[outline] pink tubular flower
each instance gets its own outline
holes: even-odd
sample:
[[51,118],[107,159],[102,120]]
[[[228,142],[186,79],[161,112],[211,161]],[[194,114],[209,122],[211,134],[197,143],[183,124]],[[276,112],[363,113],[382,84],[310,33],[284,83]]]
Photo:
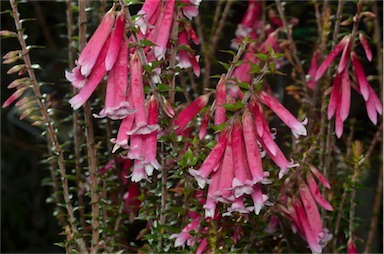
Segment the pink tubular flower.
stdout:
[[297,139],[299,135],[301,135],[306,136],[307,134],[306,128],[303,126],[307,123],[307,119],[306,119],[301,123],[283,106],[273,97],[266,93],[267,92],[262,91],[259,96],[259,100],[264,104],[270,108],[289,128],[291,128],[292,132]]
[[219,141],[214,147],[206,158],[203,163],[200,167],[199,170],[195,170],[191,169],[189,171],[190,174],[194,176],[200,188],[204,188],[206,183],[209,182],[208,178],[211,173],[214,169],[219,167],[219,164],[223,156],[227,142],[227,135],[226,131],[222,131],[220,135],[219,136]]
[[199,139],[201,140],[205,137],[207,130],[209,121],[211,116],[211,112],[208,110],[207,110],[204,115],[202,121],[200,128],[199,135]]
[[135,53],[130,62],[131,66],[131,82],[130,95],[132,98],[132,106],[137,110],[134,114],[135,118],[135,125],[133,129],[128,133],[129,135],[138,134],[142,135],[143,134],[148,134],[154,131],[159,129],[158,124],[148,125],[146,111],[144,101],[144,95],[145,97],[144,91],[142,71],[142,67],[138,57],[137,53]]
[[339,43],[331,52],[328,56],[320,66],[316,73],[315,77],[315,81],[318,81],[327,69],[329,66],[334,60],[343,50],[345,46],[349,43],[350,36],[346,35],[348,36],[343,37],[343,38]]
[[106,14],[102,20],[99,26],[96,30],[84,49],[80,55],[78,61],[78,65],[81,66],[81,74],[84,76],[88,76],[93,68],[98,58],[103,46],[107,39],[112,29],[115,19],[115,4]]
[[[80,71],[81,67],[81,66],[78,65],[72,69],[72,72],[65,71],[65,76],[68,81],[70,81],[73,86],[79,89],[83,87],[86,82],[86,77],[83,76]],[[77,60],[76,63],[77,65]]]
[[198,57],[195,56],[192,49],[190,48],[187,33],[185,29],[178,33],[178,46],[181,46],[189,48],[185,50],[183,49],[179,49],[178,51],[179,55],[178,58],[179,62],[177,66],[178,66],[185,69],[191,67],[192,67],[194,72],[197,77],[200,76],[200,67],[198,61]]
[[253,183],[257,183],[263,180],[264,176],[262,165],[262,161],[259,148],[257,143],[256,130],[255,126],[254,121],[250,112],[249,109],[245,108],[242,118],[243,133],[247,159],[249,168],[252,178]]
[[[144,147],[143,145],[144,151],[144,159],[143,163],[144,163],[145,170],[148,176],[151,176],[154,169],[158,169],[161,167],[159,163],[156,158],[157,144],[157,137],[158,131],[156,130],[149,134],[145,135],[144,140]],[[148,112],[148,123],[150,126],[159,124],[158,123],[158,103],[155,96],[153,95],[152,95],[149,101]]]
[[199,12],[198,9],[199,3],[200,5],[201,0],[196,1],[186,0],[180,0],[180,2],[184,4],[182,7],[182,11],[185,16],[190,20],[192,20],[192,18],[197,16]]
[[322,224],[320,214],[318,210],[318,208],[314,199],[308,187],[305,183],[301,183],[299,187],[299,192],[301,200],[303,204],[306,215],[307,216],[310,227],[314,233],[317,241],[319,242],[321,238],[319,233],[322,233]]
[[309,189],[313,197],[320,206],[329,211],[333,211],[333,209],[330,203],[322,196],[320,192],[317,184],[315,180],[311,174],[307,173],[306,178]]
[[131,181],[136,183],[144,179],[148,181],[148,177],[143,166],[143,165],[140,160],[135,160],[134,162],[134,166],[131,177]]
[[212,180],[209,186],[207,196],[206,202],[203,206],[203,207],[205,210],[205,218],[212,217],[210,218],[214,218],[216,211],[216,203],[215,196],[218,191],[220,178],[220,173],[219,171],[212,173]]
[[352,66],[354,67],[354,71],[359,85],[359,91],[362,95],[365,101],[368,115],[372,123],[376,124],[377,122],[377,113],[381,115],[382,113],[383,107],[381,102],[372,88],[369,84],[362,66],[355,52],[351,52],[352,62]]
[[136,161],[139,161],[143,159],[143,154],[142,150],[144,138],[144,136],[142,135],[135,134],[130,137],[130,149],[127,157],[130,159],[135,159],[135,167],[137,166]]
[[[134,114],[129,114],[123,119],[121,123],[118,131],[117,138],[114,138],[110,139],[111,143],[115,144],[113,149],[112,152],[114,152],[121,147],[124,149],[128,149],[128,141],[129,139],[128,132],[130,132],[133,126],[134,122]],[[127,101],[131,102],[131,98],[129,96]],[[132,105],[132,103],[129,104]]]
[[214,124],[216,125],[220,125],[226,121],[226,110],[222,105],[226,103],[226,82],[225,75],[223,74],[220,79],[216,87],[216,102],[215,107]]
[[313,230],[310,225],[311,218],[308,218],[300,202],[300,201],[295,198],[292,201],[293,205],[295,209],[295,213],[297,214],[297,219],[299,224],[300,224],[309,247],[314,254],[318,254],[322,252],[322,248],[320,244],[319,243],[318,238]]
[[100,111],[99,115],[94,114],[93,116],[97,118],[108,117],[114,120],[121,119],[125,118],[128,114],[132,114],[137,110],[133,109],[130,109],[131,105],[129,104],[127,99],[128,79],[128,53],[128,46],[125,41],[125,43],[121,43],[119,54],[116,62],[111,70],[109,71],[106,91],[105,104],[104,108]]
[[316,167],[311,164],[309,164],[309,167],[312,173],[326,188],[331,189],[331,187],[329,183],[324,176],[320,173]]
[[161,0],[149,0],[145,1],[141,9],[138,13],[138,15],[142,15],[142,17],[136,21],[136,23],[138,26],[141,32],[145,35],[147,31],[148,23],[152,16],[157,16],[153,14],[155,14],[157,9],[158,9],[159,3],[161,3]]
[[335,115],[336,111],[336,110],[339,105],[341,95],[341,79],[340,74],[337,73],[335,78],[334,78],[331,96],[330,99],[328,106],[328,109],[327,113],[328,119],[330,119]]
[[357,253],[357,248],[354,240],[352,239],[354,238],[349,238],[347,245],[347,253],[350,254],[357,254],[358,252]]
[[251,195],[254,205],[254,210],[256,215],[258,215],[266,203],[269,198],[267,195],[263,194],[261,189],[260,184],[255,184],[253,187],[253,191]]
[[364,34],[363,33],[359,33],[359,38],[360,42],[364,49],[365,53],[366,56],[369,61],[372,61],[372,54],[371,49],[367,40]]
[[232,182],[235,175],[234,170],[233,153],[231,137],[230,136],[225,150],[223,159],[222,164],[218,172],[220,176],[219,178],[218,189],[216,193],[214,194],[215,196],[215,201],[218,202],[227,203],[234,200],[233,196],[232,183]]
[[231,136],[232,141],[233,165],[235,170],[234,173],[234,177],[232,181],[232,187],[234,190],[234,195],[237,199],[244,194],[251,194],[253,191],[253,182],[251,179],[251,174],[249,171],[248,164],[246,158],[246,154],[244,150],[243,142],[243,138],[241,125],[239,119],[233,124]]
[[207,237],[204,237],[201,241],[199,246],[196,251],[196,254],[202,254],[208,246],[208,241]]
[[313,55],[311,59],[310,67],[308,73],[309,79],[307,83],[307,84],[310,89],[314,90],[316,84],[315,77],[318,66],[318,62],[320,57],[320,52],[316,50]]
[[116,22],[113,30],[111,36],[111,42],[106,56],[105,63],[106,69],[107,71],[111,70],[117,58],[119,50],[120,50],[120,46],[123,40],[123,36],[126,20],[124,11],[120,11],[116,19]]
[[92,69],[92,71],[84,85],[81,89],[79,93],[71,99],[70,98],[69,102],[74,110],[76,110],[82,106],[85,103],[95,90],[107,72],[105,66],[105,61],[104,61],[107,53],[110,41],[110,36],[102,46],[102,50],[98,56],[95,66]]
[[161,23],[161,32],[156,39],[155,44],[158,45],[154,47],[154,53],[157,59],[160,60],[164,58],[169,37],[171,28],[173,21],[173,14],[174,10],[175,0],[170,0],[165,2],[165,4],[163,17]]
[[366,78],[366,76],[362,66],[355,52],[352,52],[351,55],[352,60],[352,64],[354,68],[355,73],[358,83],[360,92],[362,95],[365,101],[367,101],[369,98],[369,88],[370,86]]
[[209,94],[205,94],[200,96],[194,100],[194,101],[178,114],[177,118],[174,121],[174,126],[177,126],[176,132],[179,136],[181,132],[185,127],[197,114],[207,103],[209,98]]
[[133,216],[131,217],[136,217],[139,209],[142,202],[138,198],[140,194],[139,184],[138,186],[138,184],[134,182],[130,182],[128,188],[127,192],[125,193],[123,197],[124,201],[124,211],[131,214]]

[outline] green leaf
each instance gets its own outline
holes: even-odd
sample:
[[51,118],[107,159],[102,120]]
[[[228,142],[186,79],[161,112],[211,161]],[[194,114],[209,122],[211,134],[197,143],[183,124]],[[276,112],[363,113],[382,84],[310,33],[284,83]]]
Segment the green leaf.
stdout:
[[215,140],[210,141],[208,144],[206,144],[207,149],[208,148],[213,149],[213,148],[217,143],[217,141]]
[[219,61],[220,64],[227,70],[228,70],[230,66],[228,65],[230,64]]
[[244,106],[244,104],[240,101],[235,102],[237,103],[229,103],[223,104],[223,107],[228,110],[233,112],[243,108]]
[[236,56],[236,53],[234,51],[230,50],[220,50],[220,52],[231,54],[232,56]]
[[268,59],[268,55],[264,54],[255,54],[256,57],[263,61],[266,61]]
[[157,87],[157,91],[160,92],[164,92],[169,91],[169,86],[168,86],[164,84],[158,84]]
[[249,90],[250,86],[250,84],[246,82],[241,82],[237,84],[239,87]]
[[224,129],[225,126],[227,125],[225,121],[224,123],[223,123],[219,125],[212,125],[211,127],[215,132],[216,133],[220,132],[223,128]]
[[142,39],[141,41],[140,39],[140,45],[145,47],[148,46],[156,46],[156,44],[146,39]]

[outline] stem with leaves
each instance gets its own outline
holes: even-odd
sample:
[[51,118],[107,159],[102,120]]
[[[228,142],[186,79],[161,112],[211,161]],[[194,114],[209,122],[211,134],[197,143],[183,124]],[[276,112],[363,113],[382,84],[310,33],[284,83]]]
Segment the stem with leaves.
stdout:
[[[76,224],[76,219],[74,215],[73,209],[70,198],[64,158],[63,150],[62,150],[58,139],[51,120],[47,111],[47,107],[44,103],[43,99],[31,62],[25,40],[22,24],[19,18],[19,14],[17,4],[14,0],[9,0],[12,8],[12,15],[15,22],[16,30],[17,28],[18,39],[21,47],[23,59],[26,66],[29,77],[31,81],[32,89],[35,95],[35,98],[39,108],[45,126],[47,131],[50,142],[50,146],[51,150],[56,157],[57,155],[57,160],[59,168],[61,178],[61,182],[63,191],[63,196],[65,203],[65,207],[67,211],[69,218],[70,231],[72,231],[67,234],[70,235],[71,233],[78,234],[78,230]],[[75,240],[79,248],[82,253],[88,253],[86,246],[82,238],[77,238]]]

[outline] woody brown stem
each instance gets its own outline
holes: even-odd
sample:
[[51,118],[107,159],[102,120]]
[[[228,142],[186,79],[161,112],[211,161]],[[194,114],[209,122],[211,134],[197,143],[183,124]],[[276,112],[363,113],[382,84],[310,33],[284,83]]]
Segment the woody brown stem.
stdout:
[[[10,0],[10,5],[11,3],[13,17],[17,31],[18,37],[19,42],[21,47],[23,59],[25,64],[27,68],[28,75],[31,81],[32,89],[47,131],[51,150],[57,158],[61,179],[62,188],[64,201],[68,216],[68,222],[70,226],[70,232],[68,232],[67,236],[71,236],[71,233],[78,234],[78,231],[76,223],[76,219],[74,215],[73,209],[70,198],[69,190],[63,151],[61,148],[60,144],[48,113],[47,108],[43,101],[43,99],[31,62],[28,49],[27,48],[23,31],[22,23],[20,22],[18,9],[15,0]],[[82,238],[76,238],[75,240],[79,248],[82,253],[88,253],[86,246]]]
[[[84,105],[85,132],[86,136],[87,146],[87,155],[89,171],[90,179],[91,182],[90,186],[91,192],[91,223],[92,228],[91,239],[91,246],[90,253],[97,253],[99,247],[98,245],[100,232],[99,227],[100,227],[99,216],[99,204],[98,181],[98,174],[97,167],[96,150],[94,137],[92,117],[91,110],[90,102],[88,100]],[[86,24],[87,20],[86,13],[86,1],[79,0],[79,49],[80,51],[85,47],[86,43]]]

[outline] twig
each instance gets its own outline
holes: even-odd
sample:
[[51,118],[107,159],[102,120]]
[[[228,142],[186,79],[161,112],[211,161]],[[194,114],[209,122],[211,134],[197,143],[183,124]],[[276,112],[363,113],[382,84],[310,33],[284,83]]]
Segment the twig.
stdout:
[[[90,253],[97,253],[99,246],[99,237],[100,233],[99,226],[100,228],[99,215],[99,205],[98,182],[98,177],[96,153],[95,142],[94,137],[92,117],[90,103],[88,100],[84,105],[84,109],[85,129],[87,145],[87,152],[89,171],[91,183],[90,189],[91,189],[91,214],[92,236]],[[86,1],[79,0],[79,48],[80,52],[85,46],[86,42],[86,33],[87,23],[86,10]]]
[[300,59],[298,55],[296,44],[293,38],[292,31],[291,27],[288,24],[288,22],[285,14],[283,5],[281,4],[280,0],[275,0],[277,9],[286,32],[289,43],[290,50],[293,60],[292,64],[296,70],[299,74],[301,81],[303,85],[303,89],[306,95],[307,93],[307,89],[308,89],[306,84],[307,82],[305,76],[304,70]]
[[177,42],[179,23],[178,19],[179,13],[179,8],[176,8],[176,11],[174,11],[174,16],[170,37],[171,42],[170,57],[169,61],[170,67],[170,69],[172,76],[170,80],[169,89],[170,87],[169,93],[170,101],[173,105],[175,97],[175,72],[176,62],[177,46]]
[[[65,165],[63,151],[61,147],[53,127],[52,122],[47,111],[46,105],[43,103],[42,96],[34,71],[34,70],[31,66],[31,62],[26,44],[24,38],[23,28],[19,18],[19,14],[15,0],[10,0],[10,5],[11,3],[13,17],[17,31],[18,37],[19,42],[21,46],[22,54],[25,65],[26,65],[28,74],[31,80],[31,84],[39,110],[43,118],[51,144],[52,151],[57,157],[58,164],[62,182],[63,194],[65,205],[69,218],[69,222],[72,233],[78,234],[78,230],[76,224],[76,220],[74,216],[73,208],[71,203],[70,198]],[[80,237],[75,240],[79,248],[82,253],[88,253],[87,249],[84,242]]]
[[217,45],[218,42],[222,33],[223,27],[224,29],[225,22],[229,14],[230,10],[231,7],[234,2],[235,1],[226,1],[226,5],[225,6],[219,22],[216,30],[214,30],[214,33],[209,43],[210,44],[208,49],[205,53],[204,51],[205,67],[205,71],[203,79],[203,93],[207,92],[206,88],[210,87],[209,86],[210,76],[212,64],[211,59],[214,54],[215,54]]

